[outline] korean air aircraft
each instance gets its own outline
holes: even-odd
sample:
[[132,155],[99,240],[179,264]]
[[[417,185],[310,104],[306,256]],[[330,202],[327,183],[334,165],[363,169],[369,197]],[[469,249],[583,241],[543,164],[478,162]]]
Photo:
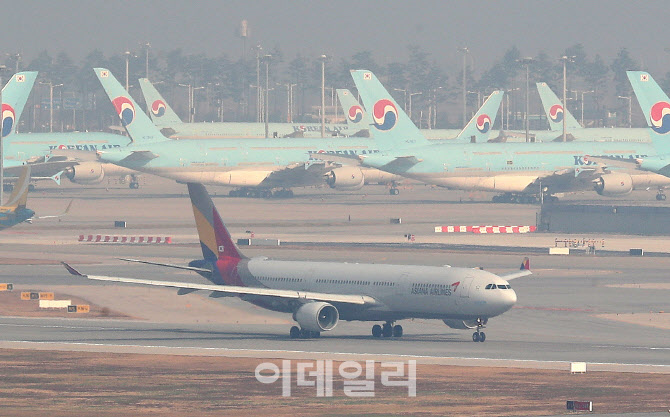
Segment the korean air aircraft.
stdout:
[[[233,138],[265,138],[265,123],[244,123],[222,122],[209,123],[205,122],[197,123],[184,123],[172,109],[147,78],[138,80],[152,120],[165,136],[182,139]],[[321,123],[269,123],[268,127],[271,137],[321,137]],[[345,124],[326,124],[325,129],[327,136],[347,135],[349,127]]]
[[99,132],[51,133],[15,133],[16,127],[37,76],[39,72],[27,71],[18,73],[11,77],[3,89],[2,120],[2,129],[4,157],[4,171],[8,180],[13,181],[20,176],[24,165],[31,164],[31,179],[53,179],[60,183],[61,172],[74,182],[86,184],[98,183],[103,180],[105,173],[125,176],[134,172],[109,164],[104,166],[95,159],[95,151],[124,146],[130,141],[126,136]]
[[363,187],[366,174],[358,167],[340,167],[323,160],[323,155],[346,155],[376,153],[376,143],[370,138],[262,138],[170,140],[165,137],[143,112],[139,111],[136,103],[108,70],[96,67],[95,72],[113,104],[133,143],[126,147],[98,152],[100,159],[131,169],[172,179],[181,182],[199,182],[207,184],[238,187],[230,192],[231,196],[269,197],[273,195],[283,197],[292,195],[291,187],[320,185],[325,183],[338,190],[357,190]]
[[635,142],[649,142],[650,140],[648,129],[642,128],[583,128],[568,110],[563,108],[561,101],[546,83],[538,82],[537,87],[550,127],[550,131],[533,131],[537,138],[543,141],[562,141],[563,119],[565,116],[566,128],[566,135],[570,135],[572,139],[582,141],[612,141]]
[[[658,155],[637,158],[635,162],[639,169],[654,172],[670,178],[670,100],[667,95],[655,81],[649,73],[642,71],[627,71],[627,74],[647,122],[650,136],[653,144],[658,150]],[[665,200],[665,195],[659,195],[656,199]]]
[[371,155],[362,155],[357,158],[362,166],[372,167],[428,183],[455,189],[497,191],[506,193],[493,199],[497,202],[532,202],[540,192],[549,196],[555,193],[595,189],[600,194],[608,196],[628,195],[634,188],[662,187],[670,185],[670,181],[660,175],[611,171],[605,167],[591,162],[590,156],[611,156],[623,159],[633,159],[654,155],[658,152],[651,144],[618,142],[522,143],[442,144],[429,144],[377,79],[369,70],[351,71],[358,90],[366,108],[373,109],[372,135],[378,143],[381,152]]
[[517,297],[508,280],[530,275],[527,257],[520,270],[498,275],[479,269],[447,267],[272,260],[265,257],[246,258],[236,246],[203,184],[187,183],[204,259],[191,261],[187,267],[139,260],[130,261],[195,271],[213,283],[203,284],[91,275],[85,275],[64,263],[71,274],[93,280],[129,283],[178,288],[180,295],[199,290],[211,292],[214,297],[236,295],[246,301],[267,309],[291,314],[299,326],[292,326],[289,333],[292,338],[318,337],[323,332],[333,330],[340,320],[384,322],[373,326],[371,332],[374,337],[402,337],[403,329],[398,321],[412,318],[441,319],[449,327],[459,329],[476,329],[472,336],[474,342],[483,342],[487,337],[481,330],[490,318],[503,314],[515,304]]

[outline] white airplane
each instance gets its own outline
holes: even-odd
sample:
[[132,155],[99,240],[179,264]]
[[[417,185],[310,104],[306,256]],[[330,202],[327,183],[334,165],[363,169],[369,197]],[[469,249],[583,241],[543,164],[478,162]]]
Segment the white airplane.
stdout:
[[63,264],[71,274],[93,280],[119,282],[178,288],[180,295],[199,290],[210,291],[214,297],[236,295],[246,301],[270,310],[291,313],[298,325],[290,328],[290,338],[318,337],[321,332],[333,330],[340,320],[378,321],[385,323],[372,326],[373,337],[401,337],[404,329],[396,321],[413,318],[438,319],[453,329],[476,329],[471,339],[476,342],[483,342],[487,337],[481,330],[490,318],[506,312],[515,304],[517,297],[508,280],[531,274],[527,257],[519,271],[498,275],[479,269],[448,267],[271,260],[266,257],[247,258],[236,247],[203,184],[187,183],[204,259],[191,261],[188,266],[184,266],[131,259],[123,260],[194,271],[209,279],[213,284],[203,284],[91,275],[84,275],[67,264]]

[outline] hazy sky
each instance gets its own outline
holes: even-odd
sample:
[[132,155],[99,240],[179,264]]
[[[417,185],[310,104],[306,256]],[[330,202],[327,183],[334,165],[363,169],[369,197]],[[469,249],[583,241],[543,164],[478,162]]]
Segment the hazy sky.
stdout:
[[658,78],[670,70],[670,53],[666,52],[667,43],[656,44],[655,37],[667,34],[669,2],[660,0],[635,0],[471,1],[426,0],[422,1],[366,0],[295,1],[213,0],[178,1],[166,0],[107,1],[91,0],[24,0],[4,3],[2,7],[3,17],[0,27],[3,37],[1,53],[23,53],[26,64],[41,51],[46,50],[53,56],[65,50],[77,61],[94,48],[99,48],[107,56],[127,50],[139,50],[139,44],[149,42],[156,51],[180,48],[186,53],[205,53],[211,56],[226,54],[233,58],[241,56],[242,42],[235,34],[241,20],[247,19],[251,31],[248,46],[259,42],[268,47],[279,45],[288,59],[299,53],[315,57],[325,52],[336,60],[362,50],[372,50],[376,59],[381,64],[405,59],[409,44],[419,44],[453,76],[461,59],[456,51],[458,47],[467,46],[473,54],[476,70],[484,69],[512,46],[517,46],[523,55],[536,55],[540,50],[558,58],[565,47],[581,42],[590,57],[599,52],[609,63],[621,46],[628,48],[633,58],[641,61]]

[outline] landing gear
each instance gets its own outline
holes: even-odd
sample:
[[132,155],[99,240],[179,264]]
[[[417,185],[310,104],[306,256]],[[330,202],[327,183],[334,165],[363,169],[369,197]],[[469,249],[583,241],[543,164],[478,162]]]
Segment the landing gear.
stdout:
[[[492,198],[492,203],[501,203],[524,204],[537,204],[539,200],[538,196],[525,194],[521,194],[505,193],[506,194],[497,195]],[[544,202],[554,202],[559,201],[557,197],[548,195],[544,197]]]
[[28,189],[30,192],[35,191],[36,187],[34,184],[29,184]]
[[477,320],[477,328],[476,332],[473,333],[472,338],[473,342],[484,342],[486,339],[486,335],[481,329],[485,327],[485,324],[487,320],[483,320],[479,317]]
[[383,325],[375,324],[372,328],[372,335],[377,338],[384,337],[384,338],[397,337],[397,338],[402,337],[403,333],[403,329],[401,325],[396,325],[394,326],[392,321],[388,321]]
[[659,190],[656,196],[656,200],[659,201],[664,201],[666,200],[666,196],[663,191],[664,190]]
[[132,189],[139,189],[139,180],[138,176],[134,175],[130,175],[129,182],[129,188]]
[[389,190],[389,194],[392,195],[398,195],[399,193],[399,189],[395,188],[390,188]]
[[319,338],[320,336],[320,332],[301,329],[297,326],[292,326],[289,333],[290,337],[290,338],[295,339],[299,338],[303,339],[314,338]]

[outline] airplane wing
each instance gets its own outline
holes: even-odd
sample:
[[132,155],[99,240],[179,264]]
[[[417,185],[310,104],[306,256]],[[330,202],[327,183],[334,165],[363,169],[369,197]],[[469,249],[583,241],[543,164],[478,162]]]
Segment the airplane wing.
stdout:
[[56,215],[50,215],[40,216],[36,218],[38,219],[57,218],[59,218],[67,215],[72,205],[74,200],[71,200],[66,208],[63,212],[63,213]]
[[514,272],[498,274],[499,277],[508,281],[514,279],[530,275],[533,273],[529,270],[520,270]]
[[[48,161],[50,162],[39,162],[27,164],[31,166],[31,179],[49,179],[54,175],[68,168],[79,163],[75,161],[58,161],[54,162]],[[5,175],[14,176],[19,176],[24,165],[18,165],[4,168]]]
[[130,262],[141,263],[145,264],[161,266],[173,268],[193,271],[195,272],[211,274],[212,270],[204,268],[200,268],[180,265],[172,264],[161,263],[135,259],[123,258],[117,258],[120,260]]
[[140,162],[149,161],[158,157],[159,156],[152,152],[147,150],[148,151],[134,151],[124,158],[119,162],[124,162],[128,161],[133,162]]
[[324,175],[333,168],[330,164],[320,161],[316,161],[316,163],[310,164],[300,163],[291,165],[272,172],[261,182],[260,186],[269,188],[282,187],[311,186],[324,184]]
[[218,285],[152,280],[118,277],[91,275],[86,275],[81,273],[66,263],[61,262],[70,274],[91,280],[137,284],[175,288],[187,290],[202,290],[228,294],[247,295],[265,296],[310,301],[320,301],[372,306],[379,303],[374,298],[364,295],[337,294],[275,289],[265,288]]
[[414,156],[401,156],[394,159],[394,160],[384,165],[380,169],[387,172],[392,172],[394,173],[408,171],[406,170],[422,161]]

